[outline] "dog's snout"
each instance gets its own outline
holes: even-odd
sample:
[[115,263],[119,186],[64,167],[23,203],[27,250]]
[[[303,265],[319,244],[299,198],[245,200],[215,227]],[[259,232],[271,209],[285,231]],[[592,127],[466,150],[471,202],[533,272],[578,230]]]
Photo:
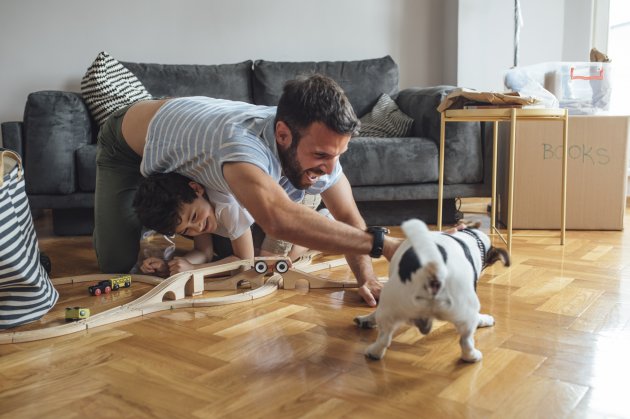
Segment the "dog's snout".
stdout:
[[436,279],[432,279],[429,283],[429,287],[433,295],[437,294],[441,287],[441,283]]

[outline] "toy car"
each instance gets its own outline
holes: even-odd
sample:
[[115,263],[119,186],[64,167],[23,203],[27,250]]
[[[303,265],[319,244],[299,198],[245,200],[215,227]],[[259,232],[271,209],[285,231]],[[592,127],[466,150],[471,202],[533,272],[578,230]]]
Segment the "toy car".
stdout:
[[71,321],[75,321],[83,319],[86,319],[90,317],[90,309],[81,307],[72,307],[74,308],[67,307],[65,313],[65,319],[67,322]]
[[94,296],[98,296],[102,294],[103,293],[107,294],[111,292],[111,284],[110,280],[103,280],[94,285],[88,287],[88,290],[90,294]]
[[268,273],[274,270],[279,273],[284,273],[288,271],[289,267],[289,259],[284,257],[255,257],[254,260],[254,269],[257,273],[262,274]]
[[110,279],[111,283],[111,286],[113,290],[117,290],[122,286],[126,287],[126,288],[130,287],[131,283],[131,275],[123,275],[118,277]]
[[118,290],[122,286],[128,288],[131,284],[131,275],[122,275],[120,276],[101,281],[94,285],[88,287],[89,294],[96,296],[100,295],[103,293],[109,294],[112,290]]

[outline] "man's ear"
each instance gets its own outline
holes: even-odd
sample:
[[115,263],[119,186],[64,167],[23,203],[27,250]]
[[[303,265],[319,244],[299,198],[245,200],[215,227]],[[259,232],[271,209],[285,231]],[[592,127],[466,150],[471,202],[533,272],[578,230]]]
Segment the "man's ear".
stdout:
[[292,134],[290,129],[286,123],[282,121],[278,121],[275,128],[276,138],[276,142],[284,149],[290,146],[292,142]]
[[205,191],[204,187],[200,184],[196,182],[192,181],[191,181],[188,183],[191,188],[195,192],[198,197],[203,196],[203,195],[205,192]]

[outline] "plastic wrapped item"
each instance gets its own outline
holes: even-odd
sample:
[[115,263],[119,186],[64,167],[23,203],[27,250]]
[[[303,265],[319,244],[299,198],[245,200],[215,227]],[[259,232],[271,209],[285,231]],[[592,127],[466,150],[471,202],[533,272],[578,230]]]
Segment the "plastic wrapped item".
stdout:
[[[586,115],[595,114],[609,110],[612,92],[611,73],[611,64],[603,62],[549,62],[528,66],[517,67],[506,72],[505,79],[506,87],[527,95],[540,96],[534,93],[533,89],[550,93],[557,98],[559,107],[568,109],[570,115]],[[547,100],[542,98],[546,105]]]
[[547,108],[559,108],[559,101],[554,95],[543,87],[543,85],[529,76],[527,71],[519,67],[509,70],[505,75],[504,81],[506,88],[507,88],[523,95],[537,98],[540,104]]

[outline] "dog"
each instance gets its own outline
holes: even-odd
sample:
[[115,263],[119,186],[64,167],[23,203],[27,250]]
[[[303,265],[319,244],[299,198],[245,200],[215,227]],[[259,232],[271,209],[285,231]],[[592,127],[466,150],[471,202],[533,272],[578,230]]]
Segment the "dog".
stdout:
[[480,223],[469,225],[453,234],[430,232],[425,223],[415,218],[402,223],[401,228],[407,238],[397,250],[391,260],[388,280],[383,287],[377,309],[369,315],[356,317],[354,321],[360,328],[379,328],[377,340],[366,348],[365,354],[369,359],[378,360],[383,358],[396,330],[405,322],[414,325],[425,335],[431,331],[433,318],[453,323],[460,336],[461,360],[468,362],[476,362],[482,359],[482,354],[474,345],[474,333],[477,327],[494,326],[493,316],[479,313],[480,303],[476,293],[476,283],[483,269],[501,260],[505,266],[511,265],[507,250],[491,246],[490,237],[478,230]]

